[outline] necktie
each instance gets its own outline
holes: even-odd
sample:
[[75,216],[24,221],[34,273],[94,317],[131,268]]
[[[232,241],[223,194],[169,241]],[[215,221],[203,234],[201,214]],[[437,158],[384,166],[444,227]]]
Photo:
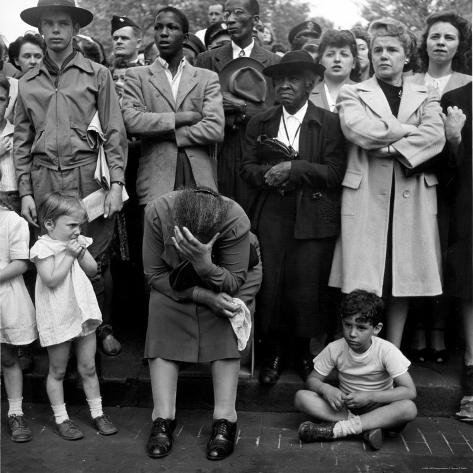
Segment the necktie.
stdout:
[[239,57],[242,57],[246,56],[244,49],[241,49],[239,53]]

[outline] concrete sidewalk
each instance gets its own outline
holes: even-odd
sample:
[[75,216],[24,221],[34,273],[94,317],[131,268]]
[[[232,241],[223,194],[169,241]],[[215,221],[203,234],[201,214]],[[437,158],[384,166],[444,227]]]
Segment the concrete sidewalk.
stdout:
[[52,414],[49,406],[44,404],[27,404],[24,409],[34,433],[34,441],[24,444],[15,444],[10,441],[4,419],[2,423],[2,473],[182,473],[303,473],[307,472],[340,473],[391,473],[442,471],[473,471],[473,426],[448,418],[419,418],[408,426],[399,438],[387,439],[379,452],[372,452],[359,438],[328,443],[301,444],[297,437],[297,426],[306,418],[299,413],[239,412],[238,444],[233,455],[221,462],[211,462],[205,459],[205,449],[211,426],[211,411],[187,409],[178,411],[174,450],[169,457],[159,460],[149,459],[144,452],[151,424],[151,409],[134,407],[108,408],[108,412],[121,431],[115,436],[103,437],[96,433],[89,420],[88,409],[84,406],[69,406],[69,413],[85,434],[85,439],[68,443],[54,434]]

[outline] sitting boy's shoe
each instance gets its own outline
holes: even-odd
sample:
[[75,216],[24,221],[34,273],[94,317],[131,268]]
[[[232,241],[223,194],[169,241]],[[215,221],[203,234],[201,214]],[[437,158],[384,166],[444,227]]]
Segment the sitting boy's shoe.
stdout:
[[374,450],[378,450],[382,447],[383,441],[383,433],[381,428],[375,428],[377,429],[373,429],[363,432],[362,435],[363,440]]
[[8,417],[8,424],[11,435],[11,440],[18,443],[25,442],[32,440],[32,433],[26,422],[26,421],[23,415],[12,415]]
[[104,414],[101,416],[97,417],[93,419],[93,422],[96,428],[100,434],[106,436],[115,434],[118,432],[118,428],[113,424],[109,417]]
[[80,429],[69,419],[67,419],[60,424],[56,424],[56,433],[61,437],[66,440],[72,440],[70,441],[82,439],[84,435]]
[[454,416],[459,420],[465,422],[469,422],[473,423],[473,396],[464,396],[461,401],[460,406],[460,410]]
[[383,433],[386,437],[391,438],[395,438],[399,437],[400,433],[403,431],[407,424],[407,422],[405,422],[395,427],[391,427],[383,430]]
[[336,422],[326,422],[316,423],[309,421],[305,421],[299,426],[298,433],[300,440],[305,443],[319,441],[330,441],[334,440],[334,434],[333,432]]

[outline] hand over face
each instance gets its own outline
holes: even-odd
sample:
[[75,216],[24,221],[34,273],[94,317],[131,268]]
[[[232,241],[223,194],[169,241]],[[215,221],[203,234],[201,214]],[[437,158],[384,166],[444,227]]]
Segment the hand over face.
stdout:
[[291,161],[285,161],[275,165],[270,169],[266,173],[264,177],[265,182],[268,186],[277,187],[281,186],[289,179],[291,167]]
[[217,232],[207,244],[202,243],[185,227],[180,228],[176,226],[174,228],[174,236],[172,240],[177,250],[186,260],[190,261],[196,270],[200,269],[204,269],[212,264],[211,255],[213,246],[219,235]]
[[66,253],[67,253],[75,258],[78,258],[82,256],[85,251],[85,245],[79,243],[77,238],[72,238],[74,239],[69,240],[66,246]]

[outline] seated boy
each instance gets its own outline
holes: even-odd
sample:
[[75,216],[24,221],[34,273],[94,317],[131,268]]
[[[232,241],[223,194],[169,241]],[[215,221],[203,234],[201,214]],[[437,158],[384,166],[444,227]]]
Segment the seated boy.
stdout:
[[[383,310],[383,300],[374,294],[361,290],[357,290],[345,296],[341,306],[343,337],[329,344],[314,360],[314,370],[307,379],[307,385],[310,390],[299,390],[295,396],[295,407],[322,422],[315,423],[308,421],[302,423],[299,428],[299,437],[302,442],[330,440],[360,433],[374,450],[382,446],[382,429],[400,432],[406,423],[416,418],[417,410],[413,400],[416,396],[416,389],[408,370],[410,362],[393,344],[377,336],[382,328],[381,318]],[[323,382],[333,369],[338,370],[339,388]]]

